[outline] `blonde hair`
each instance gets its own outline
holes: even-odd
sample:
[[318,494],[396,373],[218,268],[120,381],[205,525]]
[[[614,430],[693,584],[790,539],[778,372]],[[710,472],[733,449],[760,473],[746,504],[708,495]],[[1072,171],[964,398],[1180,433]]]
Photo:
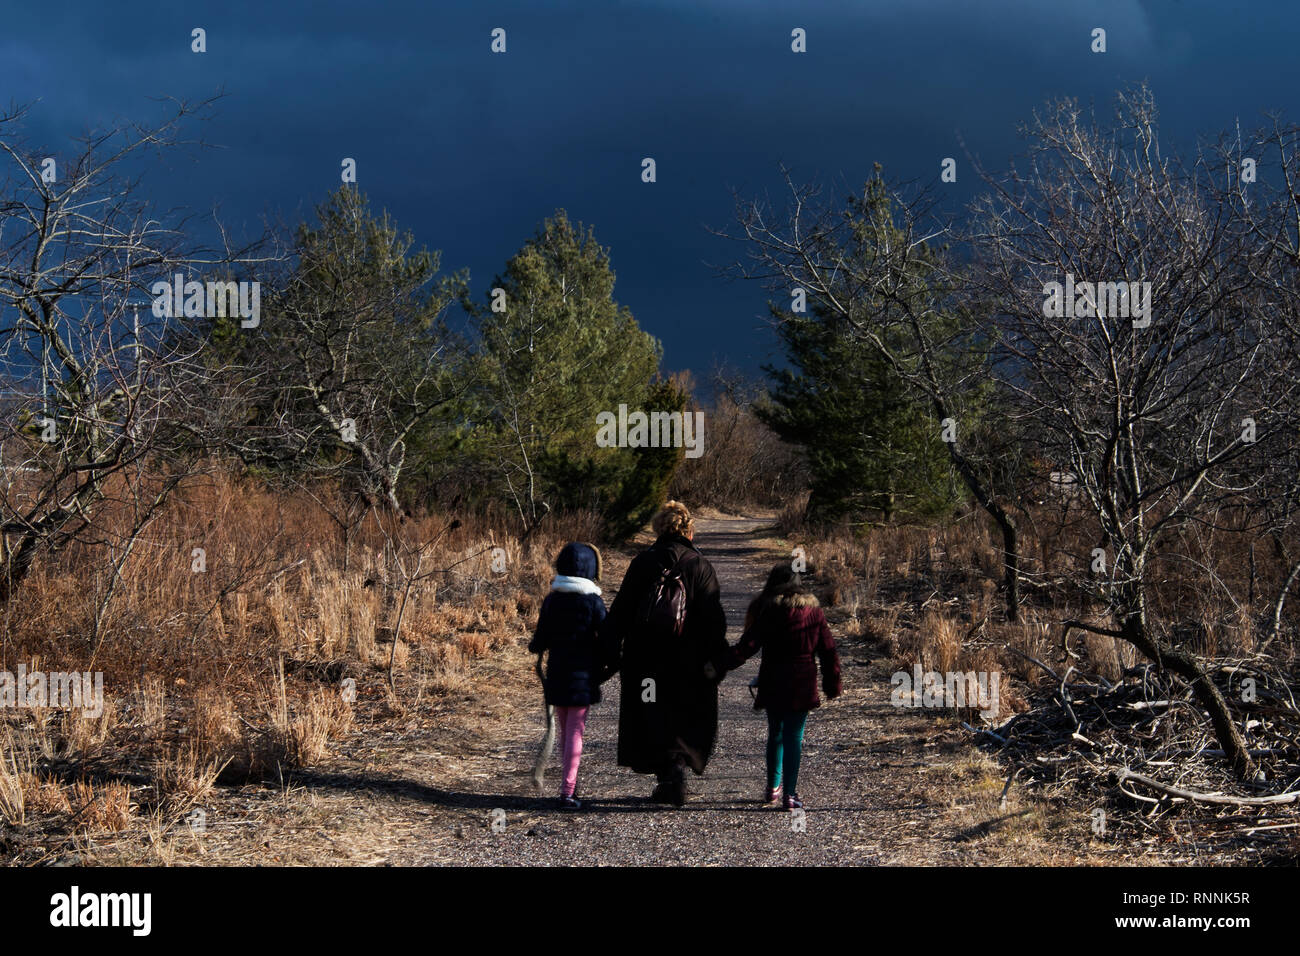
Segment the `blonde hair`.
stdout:
[[668,534],[676,534],[687,538],[694,530],[693,519],[688,508],[680,502],[675,500],[669,500],[653,518],[652,527],[657,536],[662,536]]

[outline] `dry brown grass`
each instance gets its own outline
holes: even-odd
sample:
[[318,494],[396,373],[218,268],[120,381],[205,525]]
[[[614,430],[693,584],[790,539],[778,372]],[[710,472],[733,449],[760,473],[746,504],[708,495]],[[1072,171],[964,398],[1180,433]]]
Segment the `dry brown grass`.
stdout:
[[116,724],[116,705],[106,695],[103,705],[103,712],[97,716],[88,716],[75,709],[58,712],[59,733],[65,758],[71,760],[84,760],[102,753]]
[[[123,567],[117,593],[105,612],[97,649],[93,637],[94,596],[103,594],[106,551],[81,543],[39,558],[21,591],[24,613],[5,619],[2,669],[103,671],[106,708],[97,719],[46,707],[0,715],[8,742],[0,753],[0,818],[15,826],[36,815],[62,817],[70,831],[114,828],[130,813],[129,790],[113,789],[112,768],[152,767],[158,806],[170,812],[203,799],[214,785],[262,779],[329,760],[332,744],[349,734],[358,720],[384,721],[427,710],[472,692],[475,666],[527,638],[551,576],[553,558],[566,540],[599,540],[601,522],[592,514],[551,518],[523,545],[502,518],[461,516],[461,526],[448,532],[449,516],[421,513],[400,524],[368,517],[345,538],[329,512],[341,513],[329,491],[289,492],[216,474],[195,478],[174,495]],[[412,584],[397,644],[391,640],[405,580],[398,560],[429,543],[423,567],[447,569]],[[131,515],[111,504],[101,513],[105,540],[123,533]],[[343,677],[373,705],[360,712],[343,694]],[[95,761],[97,783],[73,783],[86,761]],[[493,570],[497,547],[504,551],[506,572]],[[391,661],[395,691],[387,687]]]
[[[1052,680],[1030,657],[1054,666],[1062,659],[1061,622],[1075,617],[1106,628],[1116,626],[1091,598],[1061,586],[1095,545],[1097,530],[1077,514],[1048,508],[1022,527],[1022,613],[1020,623],[1006,622],[1001,590],[1000,539],[978,513],[943,524],[811,531],[798,524],[798,507],[781,518],[790,544],[804,547],[824,605],[846,637],[877,643],[900,670],[920,663],[924,670],[1000,672],[1002,715],[1024,710],[1031,695]],[[1189,534],[1170,544],[1152,576],[1151,620],[1166,638],[1210,659],[1246,658],[1257,651],[1271,601],[1286,569],[1261,547],[1251,556],[1240,535],[1217,529]],[[1140,661],[1134,647],[1112,638],[1075,630],[1069,642],[1076,671],[1114,682]],[[1293,638],[1286,636],[1272,647],[1285,660],[1295,658]],[[1300,598],[1294,598],[1288,616],[1293,629]]]
[[227,759],[243,749],[243,733],[232,701],[228,693],[215,686],[203,686],[194,691],[187,737],[189,744],[200,759],[212,761]]
[[[847,634],[883,643],[889,653],[910,664],[919,655],[942,671],[942,663],[960,657],[953,643],[994,647],[1001,667],[1025,683],[1039,682],[1045,675],[1020,654],[1045,659],[1060,656],[1060,621],[1075,617],[1108,627],[1115,626],[1093,602],[1058,586],[1062,576],[1076,573],[1096,541],[1097,529],[1079,515],[1047,507],[1022,529],[1023,600],[1021,624],[1006,623],[1000,590],[1002,573],[995,535],[978,513],[937,526],[884,526],[853,534],[848,528],[814,533],[797,524],[797,508],[785,517],[788,540],[806,548],[825,605],[843,610]],[[1261,628],[1286,569],[1267,548],[1249,549],[1246,537],[1228,528],[1189,533],[1167,545],[1152,574],[1151,619],[1168,640],[1211,658],[1247,657],[1261,644]],[[1084,661],[1080,668],[1113,680],[1136,663],[1135,650],[1110,638],[1075,631],[1070,648]],[[1287,660],[1295,655],[1290,637],[1273,647]],[[1293,623],[1300,599],[1294,600],[1287,618]]]
[[48,775],[24,774],[23,779],[26,806],[35,814],[69,814],[73,811],[68,792],[59,781]]
[[10,826],[21,826],[26,821],[26,788],[25,779],[27,775],[18,765],[16,752],[10,747],[6,747],[4,751],[0,751],[0,819]]
[[[934,527],[884,527],[853,535],[845,529],[818,535],[794,529],[789,541],[804,546],[817,567],[812,579],[827,598],[828,614],[848,639],[861,638],[881,650],[888,670],[1000,674],[998,724],[1029,710],[1033,719],[1016,725],[1017,750],[999,770],[973,768],[974,777],[963,786],[963,810],[970,810],[972,840],[1004,844],[1006,862],[1051,863],[1036,848],[1083,841],[1104,860],[1114,856],[1114,845],[1092,839],[1079,806],[1093,808],[1101,792],[1114,799],[1113,790],[1086,760],[1062,769],[1072,743],[1069,721],[1058,699],[1063,674],[1092,699],[1088,688],[1132,687],[1153,672],[1140,669],[1145,660],[1133,646],[1111,636],[1072,629],[1066,644],[1063,622],[1074,619],[1099,628],[1116,629],[1095,585],[1084,580],[1100,531],[1077,514],[1060,515],[1059,510],[1022,522],[1022,602],[1019,622],[1006,621],[998,539],[978,515]],[[1252,549],[1249,536],[1233,532],[1226,516],[1221,527],[1196,529],[1169,541],[1151,565],[1148,622],[1163,640],[1201,656],[1219,678],[1240,666],[1261,667],[1261,673],[1295,673],[1300,597],[1290,596],[1282,634],[1271,642],[1266,658],[1260,653],[1271,624],[1272,604],[1288,570],[1273,542]],[[1155,746],[1147,736],[1128,733],[1129,722],[1100,718],[1088,713],[1092,761],[1104,750],[1117,762]],[[1029,768],[1040,799],[1021,803],[1013,786],[1006,807],[998,803],[1007,775],[1023,763],[1036,741],[1061,738],[1066,741]],[[1204,741],[1208,726],[1192,707],[1160,725],[1165,747],[1174,733]],[[1196,822],[1202,836],[1214,829],[1204,814]],[[1215,789],[1220,777],[1210,773],[1201,789]],[[953,715],[978,726],[966,713]],[[978,739],[996,749],[990,737]]]
[[292,767],[308,767],[319,763],[326,755],[330,741],[344,735],[352,728],[353,712],[337,691],[318,688],[311,691],[294,713],[290,710],[283,680],[279,685],[275,711],[272,717],[273,741],[277,745],[273,755],[277,764]]
[[[592,537],[592,516],[576,516],[569,525],[556,518],[522,546],[499,521],[462,519],[462,527],[440,536],[448,521],[443,515],[418,516],[400,525],[367,518],[345,543],[328,513],[311,496],[287,494],[227,478],[213,477],[192,483],[176,495],[122,570],[122,583],[106,614],[103,645],[95,659],[108,684],[151,674],[148,693],[158,698],[164,678],[182,676],[191,684],[233,676],[253,682],[258,660],[267,671],[281,652],[296,658],[382,663],[376,637],[394,624],[397,591],[403,583],[393,557],[405,547],[436,539],[426,566],[449,569],[413,586],[402,638],[412,644],[454,639],[464,626],[487,633],[493,647],[517,631],[518,616],[535,613],[536,594],[544,593],[552,559],[565,539]],[[30,656],[56,662],[66,671],[87,663],[87,601],[104,556],[85,544],[39,560],[23,590],[25,614],[8,621],[8,664]],[[128,517],[109,508],[104,519],[111,537]],[[507,571],[498,574],[491,569],[493,547],[503,548]],[[195,548],[204,551],[203,570],[195,570]],[[471,659],[483,651],[470,640]]]
[[142,680],[138,693],[141,719],[140,732],[145,741],[155,739],[165,728],[167,708],[167,689],[166,682],[160,675],[150,674]]
[[103,831],[114,832],[126,829],[131,823],[134,809],[131,799],[131,788],[126,784],[115,780],[97,786],[86,780],[79,780],[73,783],[69,800],[75,808],[74,816],[78,829],[87,832]]
[[200,801],[211,792],[224,766],[213,759],[204,759],[192,744],[185,744],[158,760],[154,774],[156,791],[160,800],[178,801],[188,806]]

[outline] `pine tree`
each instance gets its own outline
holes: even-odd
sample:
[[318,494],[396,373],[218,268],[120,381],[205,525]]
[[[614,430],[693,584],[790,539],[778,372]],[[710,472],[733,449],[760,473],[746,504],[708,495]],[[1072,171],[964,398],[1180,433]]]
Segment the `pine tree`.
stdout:
[[[763,418],[785,440],[804,448],[811,476],[809,517],[817,522],[877,512],[888,522],[897,514],[932,515],[951,509],[959,494],[930,404],[904,378],[888,356],[905,363],[920,362],[920,356],[908,344],[915,320],[931,342],[953,341],[961,349],[972,344],[952,337],[959,318],[937,311],[916,317],[903,313],[901,304],[916,300],[920,291],[941,292],[942,280],[937,273],[897,277],[909,287],[890,290],[888,297],[870,290],[838,290],[852,302],[850,314],[885,316],[874,324],[881,341],[872,342],[843,315],[814,302],[808,314],[772,309],[790,368],[765,367],[773,382],[771,402],[760,410]],[[905,240],[892,219],[890,195],[878,169],[859,196],[851,196],[843,215],[847,238],[844,254],[864,270],[892,244]],[[921,261],[931,262],[931,251],[922,246],[917,253]],[[950,357],[941,353],[929,357],[942,364]],[[972,407],[968,425],[977,419]]]
[[345,185],[316,208],[316,221],[298,227],[289,274],[264,293],[260,328],[237,331],[232,319],[216,319],[207,331],[210,360],[232,370],[245,419],[231,422],[232,442],[250,462],[279,474],[333,474],[372,506],[401,511],[399,496],[411,448],[429,456],[459,427],[468,378],[459,358],[466,350],[443,320],[446,308],[465,295],[465,275],[439,276],[439,253],[415,248],[412,235],[400,231],[386,214],[374,216],[364,195]]
[[757,407],[758,416],[784,440],[804,449],[810,475],[809,519],[820,522],[877,512],[887,522],[899,514],[936,514],[951,506],[953,492],[942,447],[938,443],[939,430],[924,407],[907,389],[877,352],[844,332],[830,315],[817,313],[785,315],[778,329],[790,367],[764,367],[773,381],[769,401]]
[[492,463],[501,494],[510,500],[525,527],[532,527],[549,509],[586,508],[628,511],[622,487],[634,470],[635,458],[628,449],[599,449],[595,442],[597,414],[625,404],[636,409],[648,400],[661,355],[661,347],[613,297],[615,277],[606,250],[598,245],[591,230],[572,225],[561,209],[508,261],[504,274],[495,279],[487,308],[474,308],[481,339],[484,421],[475,439],[477,450]]

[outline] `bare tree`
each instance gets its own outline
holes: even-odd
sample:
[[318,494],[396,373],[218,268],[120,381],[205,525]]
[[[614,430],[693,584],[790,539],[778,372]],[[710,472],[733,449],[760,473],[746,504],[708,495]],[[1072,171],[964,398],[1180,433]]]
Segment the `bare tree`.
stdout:
[[1180,528],[1217,521],[1222,510],[1242,500],[1262,478],[1244,463],[1275,426],[1257,388],[1270,356],[1270,334],[1251,269],[1261,253],[1245,221],[1214,185],[1223,179],[1202,153],[1185,163],[1161,147],[1151,94],[1143,88],[1121,97],[1114,125],[1102,125],[1069,101],[1058,103],[1031,124],[1026,166],[990,183],[992,193],[978,205],[975,243],[1009,416],[1031,429],[1045,458],[1057,467],[1068,467],[1085,507],[1100,529],[1099,551],[1079,557],[1073,586],[1094,596],[1116,625],[1067,620],[1066,633],[1076,628],[1125,640],[1151,660],[1189,682],[1236,772],[1248,776],[1255,766],[1226,701],[1197,655],[1177,644],[1167,623],[1153,619],[1148,605],[1162,548]]
[[[807,478],[803,461],[796,448],[787,445],[756,413],[755,409],[765,396],[765,388],[739,374],[719,368],[710,377],[712,396],[706,405],[693,398],[687,412],[702,410],[710,424],[708,454],[692,459],[684,459],[675,472],[669,492],[670,497],[729,510],[780,505],[803,488]],[[679,383],[688,396],[693,390],[689,375],[679,376]]]
[[[21,139],[22,108],[0,118],[0,353],[5,413],[0,424],[0,603],[8,604],[40,553],[111,534],[95,517],[115,501],[131,512],[124,538],[112,542],[113,583],[136,538],[203,451],[192,405],[205,373],[196,348],[172,335],[181,313],[157,307],[154,283],[231,269],[244,253],[206,251],[187,235],[191,220],[153,210],[127,172],[150,153],[183,145],[182,131],[208,104],[171,103],[168,114],[155,125],[121,124],[83,137],[70,157],[34,148]],[[113,589],[112,582],[94,614],[96,632]]]
[[1281,636],[1286,599],[1300,579],[1300,555],[1292,546],[1300,525],[1300,411],[1294,371],[1300,361],[1300,127],[1285,124],[1275,115],[1266,127],[1247,136],[1222,137],[1211,153],[1214,165],[1221,173],[1220,199],[1246,226],[1255,254],[1243,263],[1249,269],[1258,313],[1265,318],[1263,368],[1256,378],[1257,407],[1265,412],[1269,421],[1259,423],[1258,453],[1245,464],[1250,473],[1258,477],[1246,502],[1258,524],[1262,524],[1283,572],[1282,582],[1272,603],[1264,649]]

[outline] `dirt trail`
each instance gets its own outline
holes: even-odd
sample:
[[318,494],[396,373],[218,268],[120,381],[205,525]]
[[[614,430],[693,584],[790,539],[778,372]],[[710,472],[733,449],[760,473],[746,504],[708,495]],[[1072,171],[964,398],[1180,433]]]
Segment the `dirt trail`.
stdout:
[[[618,695],[617,678],[605,686],[605,700],[590,711],[579,787],[587,807],[574,814],[555,809],[559,755],[548,772],[545,794],[534,793],[530,768],[542,728],[540,694],[522,643],[482,662],[471,693],[439,701],[340,741],[326,765],[295,773],[282,789],[257,784],[226,790],[209,807],[209,828],[202,840],[176,845],[174,862],[429,865],[673,864],[723,865],[948,864],[1122,862],[1114,849],[1091,843],[1086,815],[1047,812],[1012,787],[1006,805],[999,803],[1004,773],[974,749],[956,721],[930,712],[900,711],[889,705],[889,666],[863,643],[839,641],[846,694],[810,715],[799,788],[807,803],[804,831],[796,830],[792,814],[762,808],[765,717],[753,708],[747,685],[758,669],[757,657],[721,684],[719,741],[705,776],[690,775],[691,799],[681,810],[648,803],[653,780],[615,765]],[[728,641],[738,640],[745,607],[774,563],[789,559],[789,545],[765,536],[765,520],[750,518],[697,519],[697,544],[716,569],[729,620]],[[621,579],[621,573],[605,582],[608,602]]]
[[[438,802],[465,808],[464,823],[449,836],[445,826],[430,844],[401,853],[401,861],[420,864],[569,864],[816,865],[936,862],[971,862],[971,847],[950,820],[951,806],[927,801],[922,768],[938,751],[935,741],[900,728],[900,714],[888,705],[888,685],[865,681],[866,664],[853,647],[843,647],[846,696],[812,714],[808,726],[800,789],[807,803],[804,831],[796,831],[794,815],[761,807],[766,723],[762,712],[754,710],[747,685],[757,670],[757,657],[727,677],[720,689],[719,737],[714,757],[704,777],[690,776],[692,797],[682,810],[652,805],[646,799],[654,780],[615,766],[618,697],[617,678],[607,685],[606,699],[590,712],[579,789],[588,806],[580,813],[567,814],[552,810],[558,763],[548,773],[546,794],[539,797],[532,790],[526,767],[541,728],[540,721],[509,743],[511,769],[480,780],[469,779],[467,792],[438,794]],[[732,643],[739,637],[745,608],[782,552],[754,534],[766,521],[728,518],[699,520],[696,543],[718,572]],[[495,833],[487,822],[494,808],[505,810],[505,829]]]

